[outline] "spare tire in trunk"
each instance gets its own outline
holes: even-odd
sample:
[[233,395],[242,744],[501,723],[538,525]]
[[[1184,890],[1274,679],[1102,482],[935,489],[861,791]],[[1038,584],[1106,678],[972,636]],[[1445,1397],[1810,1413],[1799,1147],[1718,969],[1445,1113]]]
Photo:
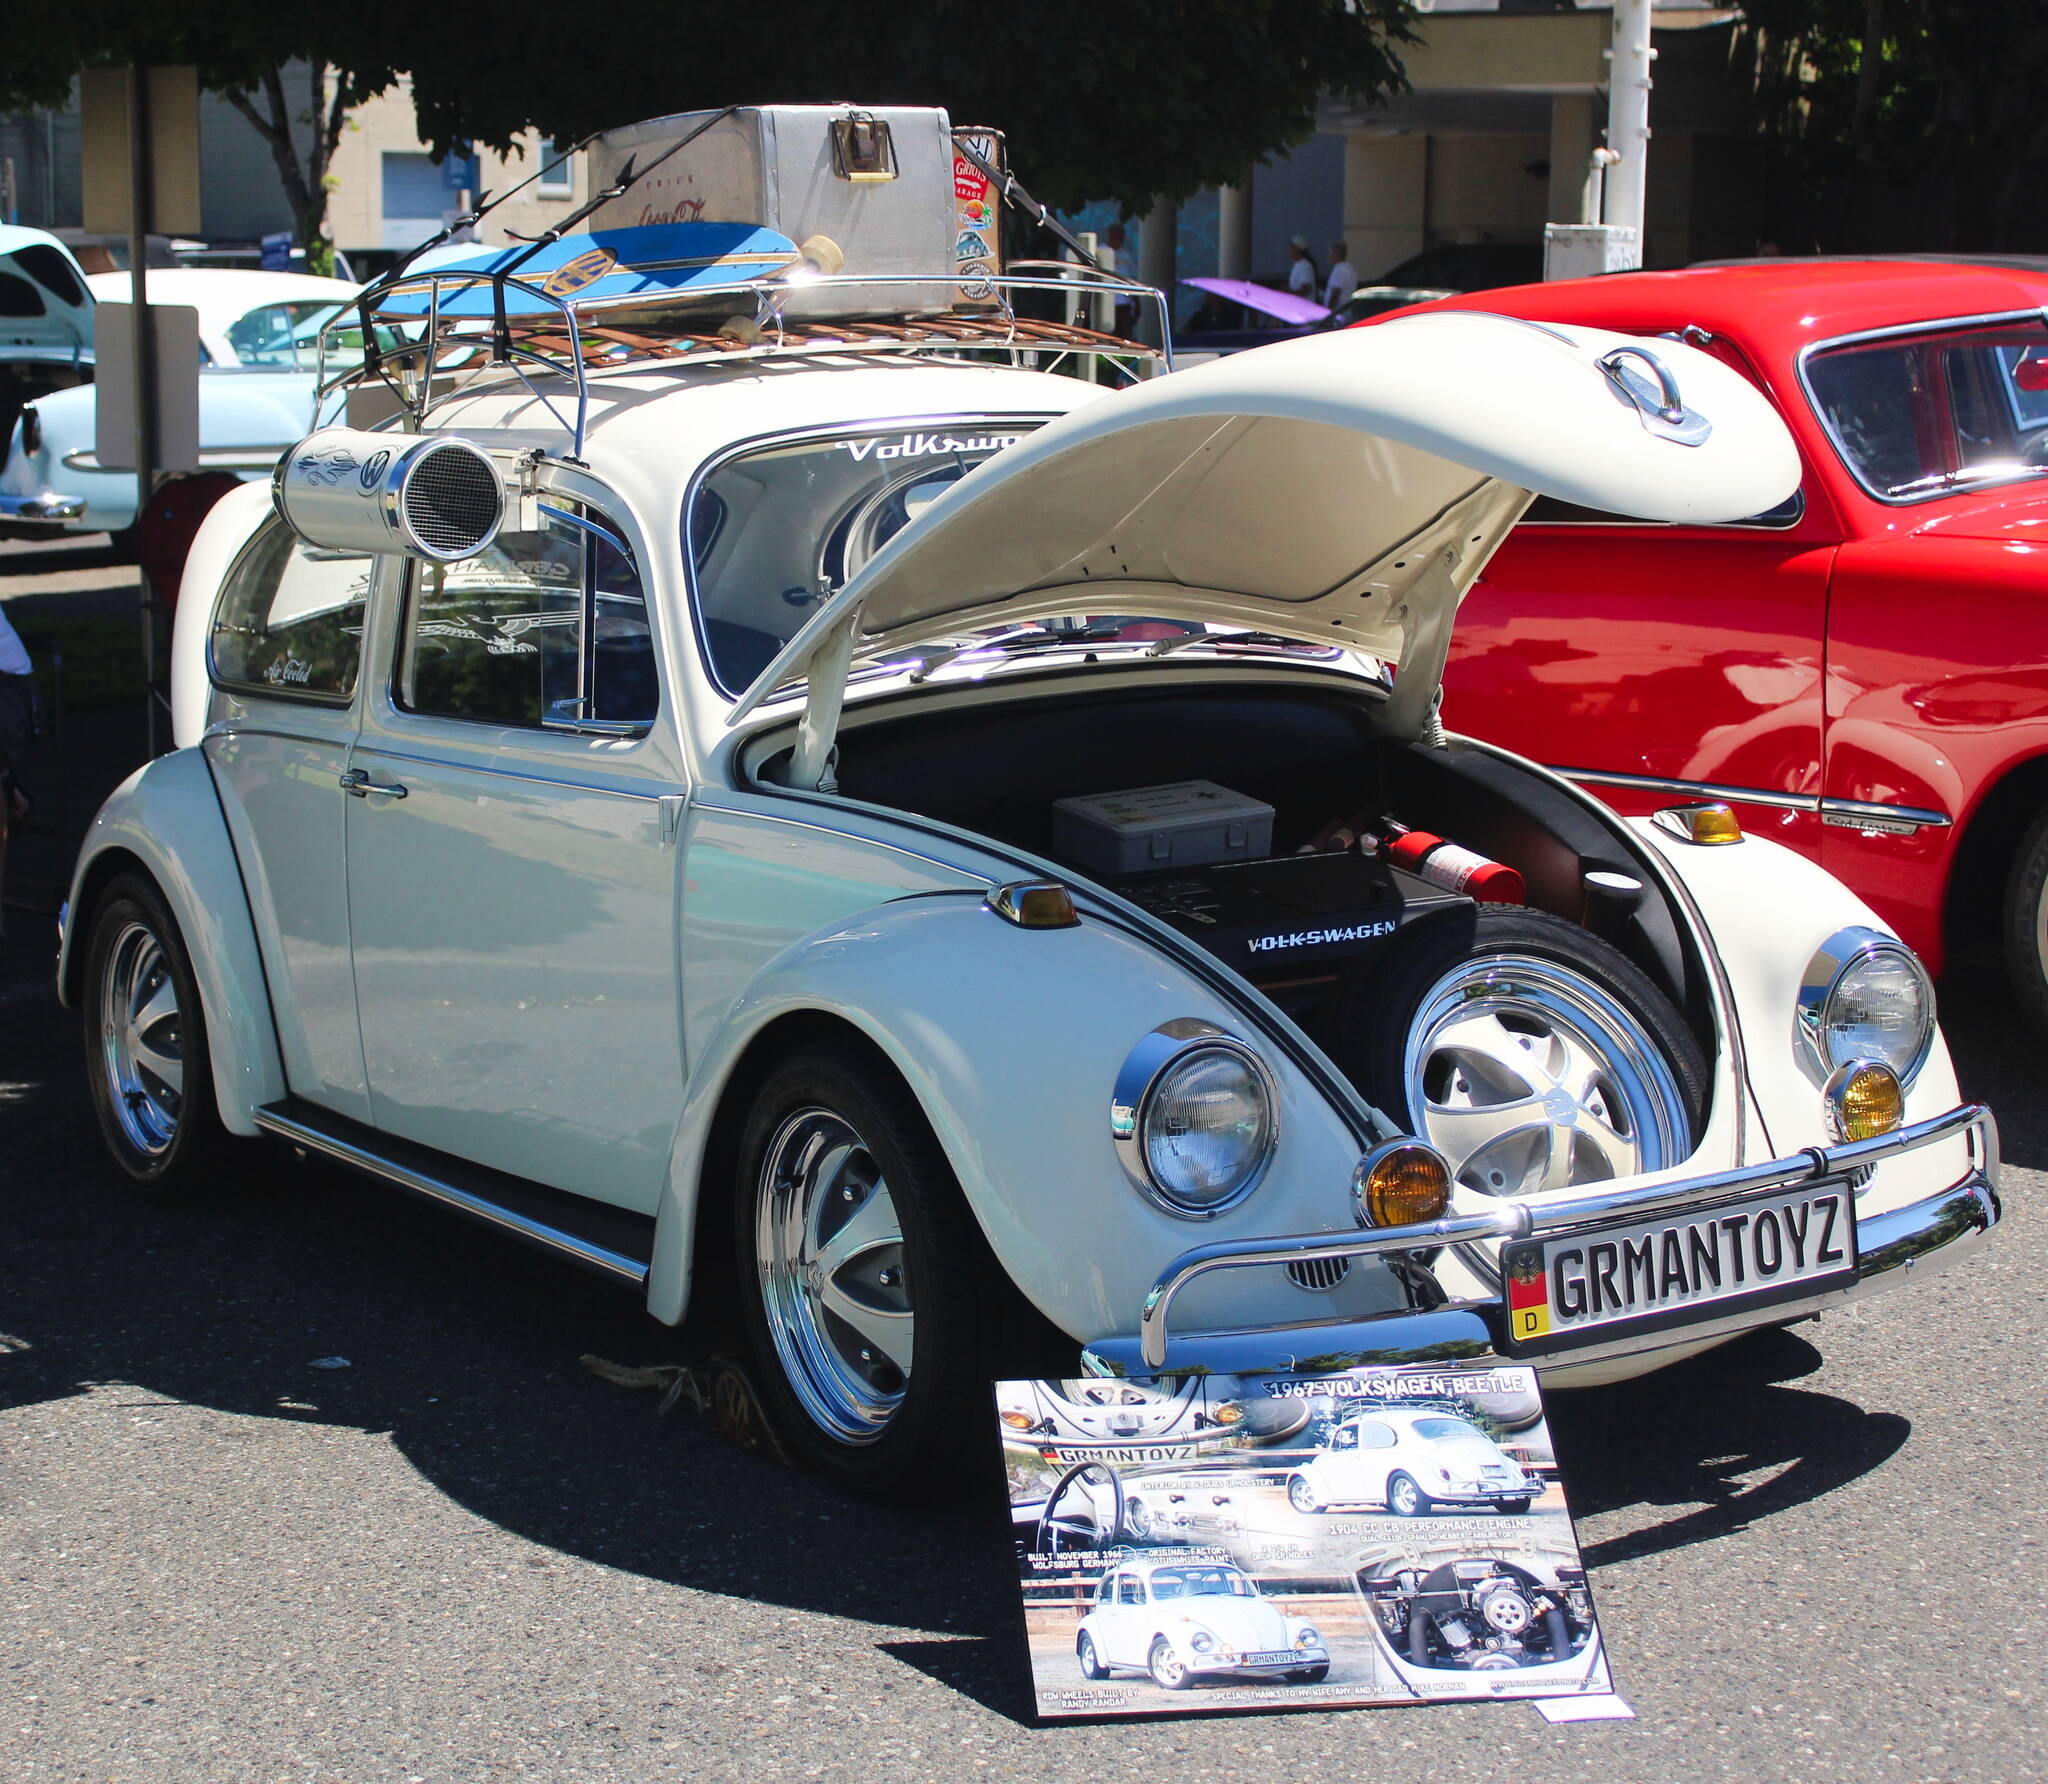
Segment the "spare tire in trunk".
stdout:
[[1655,984],[1616,948],[1565,920],[1537,910],[1482,905],[1403,930],[1399,945],[1365,962],[1339,995],[1332,1053],[1375,1107],[1445,1153],[1457,1184],[1484,1195],[1511,1197],[1594,1184],[1678,1165],[1692,1152],[1705,1117],[1709,1078],[1706,1058],[1681,1016]]

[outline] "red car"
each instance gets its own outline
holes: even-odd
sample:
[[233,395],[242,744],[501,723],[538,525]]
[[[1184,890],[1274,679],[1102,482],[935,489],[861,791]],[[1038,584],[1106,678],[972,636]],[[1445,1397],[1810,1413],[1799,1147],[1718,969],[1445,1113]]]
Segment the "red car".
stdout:
[[1709,797],[1734,804],[1745,826],[1814,858],[1853,887],[1929,964],[1999,949],[2027,1012],[2048,1027],[2048,268],[2048,260],[1845,259],[1732,265],[1495,290],[1429,304],[1681,337],[1736,365],[1773,397],[1805,460],[1804,488],[1789,506],[1739,526],[1657,526],[1538,499],[1471,593],[1460,619],[1444,698],[1454,725],[1561,768],[1628,812]]

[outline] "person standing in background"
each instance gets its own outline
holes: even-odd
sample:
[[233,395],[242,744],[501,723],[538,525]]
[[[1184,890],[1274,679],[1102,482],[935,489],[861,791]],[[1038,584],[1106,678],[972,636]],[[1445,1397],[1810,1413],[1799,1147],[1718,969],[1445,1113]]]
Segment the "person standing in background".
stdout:
[[1309,238],[1301,233],[1291,239],[1290,248],[1292,258],[1288,274],[1288,289],[1292,294],[1314,301],[1317,297],[1320,281],[1318,269],[1309,249]]
[[[12,826],[27,815],[31,803],[16,782],[15,766],[37,734],[32,666],[26,647],[0,609],[0,893],[4,893],[4,873],[8,837]],[[0,911],[0,935],[4,935],[4,911]]]
[[1349,260],[1347,244],[1340,241],[1330,243],[1331,266],[1322,300],[1326,307],[1334,311],[1342,307],[1358,289],[1358,277]]

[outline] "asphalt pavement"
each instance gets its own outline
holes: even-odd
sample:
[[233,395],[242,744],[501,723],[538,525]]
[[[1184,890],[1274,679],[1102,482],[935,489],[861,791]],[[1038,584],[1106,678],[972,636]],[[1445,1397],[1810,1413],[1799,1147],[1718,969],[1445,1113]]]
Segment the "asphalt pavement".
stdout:
[[173,1210],[138,1202],[104,1177],[81,1089],[77,1024],[54,1001],[47,921],[14,909],[0,954],[0,1779],[115,1784],[612,1784],[616,1780],[1256,1780],[1855,1780],[1857,1784],[2018,1784],[2047,1774],[2044,1372],[2032,1343],[2048,1293],[2038,1201],[2048,1156],[2041,1048],[1992,979],[1945,984],[1946,1022],[1967,1089],[2000,1110],[2008,1152],[2007,1223],[1982,1259],[1819,1323],[1745,1342],[1636,1384],[1557,1397],[1552,1420],[1617,1680],[1637,1720],[1550,1727],[1527,1704],[1235,1715],[1075,1726],[1035,1723],[1004,1510],[994,1498],[941,1512],[861,1504],[720,1439],[707,1420],[590,1374],[585,1353],[636,1366],[676,1360],[679,1342],[619,1291],[382,1189],[252,1142],[217,1200]]

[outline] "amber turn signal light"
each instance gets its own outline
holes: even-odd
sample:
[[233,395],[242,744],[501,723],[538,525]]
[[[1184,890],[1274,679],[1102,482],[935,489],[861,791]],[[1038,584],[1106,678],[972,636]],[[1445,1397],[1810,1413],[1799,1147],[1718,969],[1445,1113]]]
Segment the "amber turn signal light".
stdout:
[[997,887],[987,895],[985,903],[991,911],[1017,926],[1032,929],[1051,929],[1078,926],[1079,920],[1070,892],[1061,884],[1050,882],[1016,882]]
[[1853,1060],[1836,1069],[1823,1089],[1825,1123],[1831,1138],[1838,1143],[1874,1138],[1898,1129],[1904,1116],[1904,1091],[1899,1077],[1889,1066],[1877,1061]]
[[1709,802],[1662,809],[1654,814],[1653,822],[1669,833],[1693,844],[1705,846],[1739,843],[1744,839],[1740,823],[1732,808],[1725,803]]
[[1450,1204],[1451,1173],[1443,1155],[1419,1141],[1406,1139],[1386,1143],[1366,1155],[1355,1169],[1353,1179],[1354,1213],[1361,1226],[1394,1227],[1426,1223],[1441,1218]]

